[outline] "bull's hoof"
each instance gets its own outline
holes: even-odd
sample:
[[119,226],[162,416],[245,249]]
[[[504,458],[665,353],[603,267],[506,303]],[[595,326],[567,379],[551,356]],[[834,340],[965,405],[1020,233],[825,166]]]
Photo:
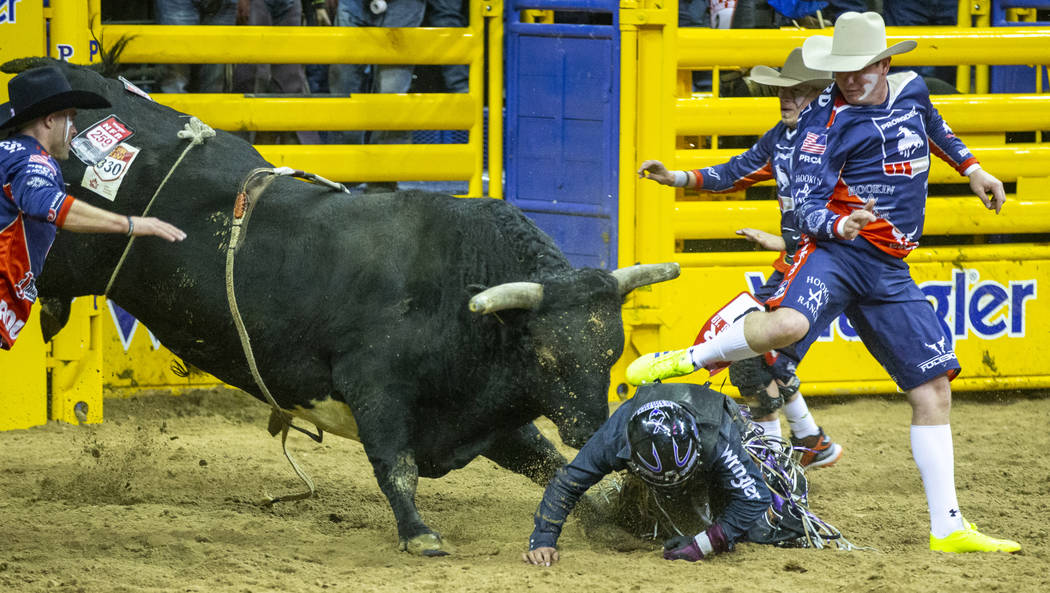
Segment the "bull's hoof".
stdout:
[[433,533],[425,533],[409,539],[401,539],[399,543],[399,550],[419,555],[430,557],[445,556],[451,553],[451,547],[443,541],[439,534]]

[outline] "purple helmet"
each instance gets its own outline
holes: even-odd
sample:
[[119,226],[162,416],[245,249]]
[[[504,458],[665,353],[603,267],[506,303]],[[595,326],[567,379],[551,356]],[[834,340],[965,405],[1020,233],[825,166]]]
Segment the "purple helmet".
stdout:
[[629,470],[649,484],[659,487],[676,487],[685,482],[700,465],[701,444],[695,419],[681,404],[665,400],[657,400],[641,406],[630,419],[627,428],[627,435],[630,448],[630,459],[627,463]]

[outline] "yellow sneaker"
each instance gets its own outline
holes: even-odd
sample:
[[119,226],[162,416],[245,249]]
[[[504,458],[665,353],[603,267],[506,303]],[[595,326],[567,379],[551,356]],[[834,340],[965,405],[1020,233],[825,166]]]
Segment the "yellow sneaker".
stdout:
[[964,519],[964,528],[956,531],[943,538],[937,538],[930,534],[930,549],[936,551],[957,553],[978,552],[1006,552],[1010,553],[1020,551],[1021,545],[1015,541],[990,537],[979,532],[976,525],[968,522]]
[[687,349],[680,350],[652,353],[641,356],[630,364],[626,371],[626,378],[629,383],[636,386],[665,379],[689,374],[696,371]]

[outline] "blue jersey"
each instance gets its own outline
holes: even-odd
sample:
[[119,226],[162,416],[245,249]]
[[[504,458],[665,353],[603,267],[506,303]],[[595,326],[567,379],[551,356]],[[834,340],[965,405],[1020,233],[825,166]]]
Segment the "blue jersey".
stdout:
[[[627,425],[635,410],[654,398],[637,395],[620,406],[579,451],[575,459],[558,470],[546,490],[534,517],[534,530],[530,539],[530,549],[555,546],[565,519],[585,492],[608,474],[626,469],[631,454],[627,438]],[[760,471],[743,447],[740,432],[729,413],[722,413],[715,444],[711,450],[703,450],[702,466],[690,480],[703,480],[713,491],[718,489],[728,502],[721,516],[714,521],[720,525],[730,545],[741,538],[752,525],[761,518],[770,504],[771,498]],[[721,398],[722,394],[711,392]]]
[[35,282],[41,271],[47,254],[54,240],[57,226],[61,226],[74,199],[65,192],[62,174],[57,163],[34,138],[22,134],[0,142],[0,186],[4,195],[0,200],[0,348],[9,349],[17,338],[37,297]]
[[931,153],[941,158],[965,176],[978,164],[970,151],[953,133],[930,102],[929,93],[922,79],[912,71],[888,75],[888,95],[884,104],[868,106],[847,104],[834,84],[802,111],[792,164],[792,194],[797,224],[803,233],[818,241],[841,239],[838,233],[841,221],[866,201],[874,199],[876,220],[860,231],[860,236],[893,257],[902,258],[917,246],[922,233]]
[[773,179],[776,184],[778,204],[781,215],[781,233],[787,249],[774,263],[774,267],[782,273],[786,272],[791,263],[800,235],[794,216],[794,206],[790,187],[792,160],[797,129],[790,128],[781,122],[767,131],[748,151],[733,157],[725,163],[692,171],[697,181],[696,189],[717,193],[743,190],[758,182]]

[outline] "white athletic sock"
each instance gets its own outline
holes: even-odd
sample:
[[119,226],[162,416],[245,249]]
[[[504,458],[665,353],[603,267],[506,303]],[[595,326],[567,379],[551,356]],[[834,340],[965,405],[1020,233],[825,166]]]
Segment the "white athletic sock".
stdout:
[[690,356],[696,369],[704,368],[714,363],[723,362],[731,362],[754,357],[760,354],[752,350],[748,345],[744,335],[744,322],[740,320],[732,325],[723,332],[707,341],[689,348]]
[[792,435],[797,438],[802,438],[819,434],[820,430],[818,426],[810,413],[807,405],[801,393],[798,393],[796,398],[792,401],[787,402],[784,406],[784,414],[790,426]]
[[765,435],[782,438],[782,432],[779,418],[768,421],[756,421],[756,424],[760,426],[763,430]]
[[928,503],[931,527],[931,534],[935,537],[942,538],[964,527],[961,511],[959,509],[954,481],[954,458],[952,436],[949,423],[944,425],[912,425],[910,431],[912,453],[922,479]]

